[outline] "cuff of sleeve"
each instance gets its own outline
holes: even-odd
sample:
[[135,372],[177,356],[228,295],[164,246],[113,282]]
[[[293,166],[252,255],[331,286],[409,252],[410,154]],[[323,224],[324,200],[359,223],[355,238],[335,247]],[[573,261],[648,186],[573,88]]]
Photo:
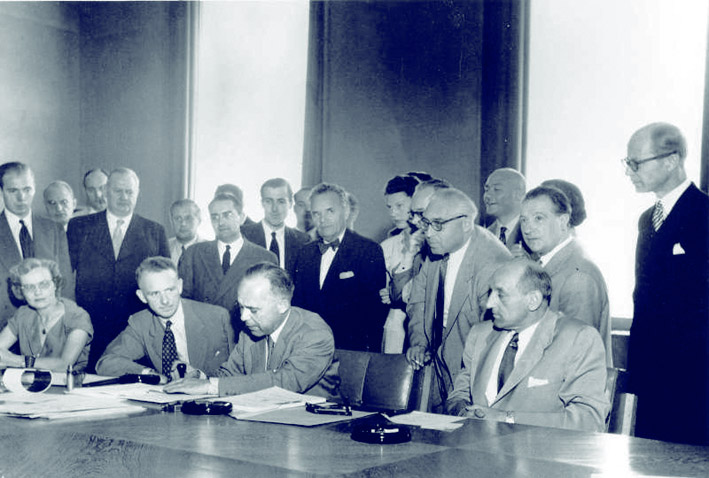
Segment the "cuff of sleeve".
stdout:
[[210,395],[219,395],[219,379],[214,377],[210,378],[209,379],[209,387],[207,393]]

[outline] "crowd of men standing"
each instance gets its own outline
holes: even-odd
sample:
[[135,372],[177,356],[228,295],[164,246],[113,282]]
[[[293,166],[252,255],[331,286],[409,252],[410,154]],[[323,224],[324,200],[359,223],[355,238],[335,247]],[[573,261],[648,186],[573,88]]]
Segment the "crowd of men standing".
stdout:
[[[0,215],[0,272],[7,285],[0,294],[0,329],[24,302],[22,291],[35,289],[9,280],[11,267],[31,257],[54,260],[66,280],[60,293],[88,312],[93,327],[88,370],[110,375],[141,372],[158,374],[171,382],[166,391],[197,393],[240,393],[276,383],[298,391],[321,391],[331,397],[337,396],[335,348],[405,354],[413,368],[432,368],[431,411],[485,419],[602,431],[610,406],[605,392],[606,370],[613,365],[607,285],[598,267],[586,256],[574,232],[586,217],[583,194],[573,183],[551,179],[528,191],[522,173],[508,168],[496,170],[485,180],[484,209],[492,223],[486,228],[478,225],[479,209],[468,196],[445,181],[421,172],[404,173],[387,182],[384,197],[395,227],[381,245],[353,231],[353,195],[336,184],[323,183],[294,193],[288,181],[276,177],[260,187],[264,218],[256,223],[245,216],[242,191],[232,183],[219,186],[207,208],[215,237],[211,242],[197,235],[202,211],[191,199],[177,199],[169,210],[175,236],[168,239],[162,225],[134,213],[140,190],[139,176],[131,169],[91,170],[83,177],[88,206],[80,209],[69,184],[54,180],[44,191],[47,219],[31,210],[35,188],[33,171],[27,165],[15,162],[0,165],[0,184],[6,209]],[[623,165],[637,192],[654,192],[658,203],[640,217],[636,264],[635,310],[628,357],[631,391],[638,396],[637,435],[650,438],[706,445],[709,434],[709,198],[688,180],[684,169],[687,148],[680,130],[669,124],[653,122],[632,135]],[[296,228],[286,227],[285,220],[292,207],[299,221]],[[187,365],[186,379],[176,373],[176,363]]]

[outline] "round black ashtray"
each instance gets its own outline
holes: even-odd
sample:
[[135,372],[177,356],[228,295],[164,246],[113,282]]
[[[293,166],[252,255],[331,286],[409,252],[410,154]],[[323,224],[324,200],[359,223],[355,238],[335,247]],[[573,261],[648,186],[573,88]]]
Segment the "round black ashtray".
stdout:
[[184,402],[181,407],[181,411],[186,414],[195,415],[228,415],[232,410],[232,404],[228,402],[220,401],[195,400]]
[[411,440],[411,433],[409,427],[404,425],[400,425],[392,422],[383,415],[379,414],[373,417],[364,419],[357,423],[353,424],[351,438],[356,441],[373,444],[391,444],[404,443]]

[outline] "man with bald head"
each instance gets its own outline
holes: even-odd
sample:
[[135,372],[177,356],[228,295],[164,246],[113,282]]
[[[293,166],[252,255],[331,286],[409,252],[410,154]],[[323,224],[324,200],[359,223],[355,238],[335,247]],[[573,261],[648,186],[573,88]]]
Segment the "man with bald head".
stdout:
[[139,191],[139,178],[133,170],[126,168],[116,168],[109,174],[106,191],[107,210],[70,219],[67,234],[72,266],[76,273],[76,302],[91,315],[94,331],[89,360],[88,369],[93,370],[97,361],[109,343],[125,328],[129,316],[143,308],[143,304],[135,293],[136,288],[135,271],[143,260],[152,256],[170,257],[166,235],[163,226],[134,213]]
[[688,179],[685,170],[687,150],[686,141],[677,127],[666,123],[652,123],[636,131],[630,139],[624,160],[625,172],[639,193],[653,193],[656,204],[640,216],[636,256],[636,281],[634,295],[634,314],[629,341],[628,362],[632,391],[638,395],[636,435],[648,438],[705,445],[709,442],[709,197]]
[[414,279],[407,311],[410,321],[408,327],[410,347],[407,351],[407,358],[416,370],[431,362],[435,372],[430,404],[432,411],[442,411],[456,374],[460,371],[465,340],[472,325],[484,319],[490,277],[498,265],[511,257],[505,246],[487,230],[476,225],[477,208],[471,199],[461,191],[453,188],[439,189],[431,198],[419,221],[431,253]]
[[522,242],[522,237],[519,225],[519,220],[521,205],[526,189],[526,182],[524,176],[519,172],[511,168],[501,168],[492,172],[485,183],[483,199],[487,215],[495,218],[494,222],[488,226],[488,230],[509,248]]
[[51,220],[60,225],[66,231],[67,225],[73,214],[77,203],[74,195],[73,190],[69,184],[63,181],[58,180],[51,183],[46,187],[43,193],[45,208],[48,216]]

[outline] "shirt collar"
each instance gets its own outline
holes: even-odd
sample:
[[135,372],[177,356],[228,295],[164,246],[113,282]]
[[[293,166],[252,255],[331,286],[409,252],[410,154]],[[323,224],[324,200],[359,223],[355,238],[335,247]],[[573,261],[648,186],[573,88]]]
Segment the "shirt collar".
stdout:
[[164,327],[165,327],[168,320],[172,323],[171,327],[176,327],[174,326],[182,327],[184,323],[184,314],[183,309],[182,302],[181,300],[175,313],[172,317],[166,318],[160,317],[156,315],[156,317],[160,320]]
[[285,224],[283,225],[279,228],[274,228],[270,225],[264,220],[261,221],[266,237],[266,238],[270,237],[272,232],[274,232],[279,236],[284,233],[285,228]]
[[11,229],[16,229],[19,231],[21,227],[19,221],[23,220],[31,235],[32,235],[32,214],[31,210],[26,216],[21,218],[5,208],[5,212],[8,223],[11,227]]
[[127,216],[123,217],[119,217],[113,214],[106,208],[106,216],[110,231],[114,230],[117,224],[118,220],[122,220],[125,227],[126,227],[130,224],[133,214],[133,213]]
[[573,236],[570,234],[565,240],[560,243],[549,252],[538,259],[544,268],[549,262],[556,254],[573,240]]
[[668,215],[680,197],[686,190],[691,184],[691,181],[687,178],[675,188],[662,197],[657,199],[661,201],[665,218]]
[[270,334],[270,337],[274,344],[277,343],[279,337],[286,323],[287,322],[291,312],[291,309],[289,309],[285,319],[283,321],[279,326],[274,332]]
[[511,231],[515,228],[517,224],[519,219],[519,215],[516,215],[512,220],[505,224],[501,223],[502,222],[498,220],[500,219],[496,219],[497,231],[499,232],[501,227],[506,227],[506,232],[510,232]]
[[[337,239],[339,239],[341,245],[345,234],[347,230],[347,228],[346,227],[338,237]],[[323,238],[323,243],[328,244],[331,242],[335,242],[333,241],[325,241]]]
[[243,245],[244,241],[243,236],[240,235],[238,239],[230,243],[226,243],[220,240],[217,240],[219,251],[223,251],[228,244],[230,247],[230,251],[232,254],[236,254],[236,251],[239,251]]

